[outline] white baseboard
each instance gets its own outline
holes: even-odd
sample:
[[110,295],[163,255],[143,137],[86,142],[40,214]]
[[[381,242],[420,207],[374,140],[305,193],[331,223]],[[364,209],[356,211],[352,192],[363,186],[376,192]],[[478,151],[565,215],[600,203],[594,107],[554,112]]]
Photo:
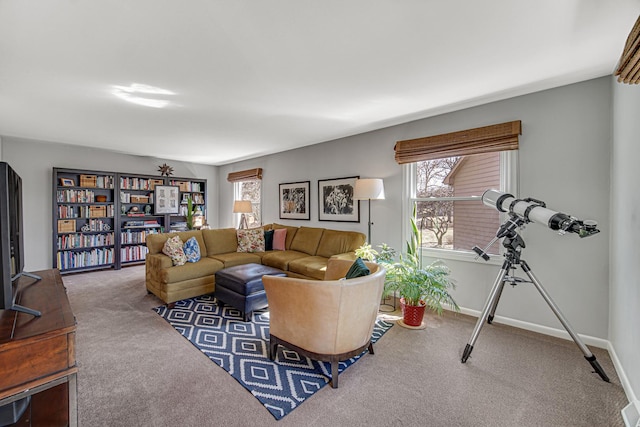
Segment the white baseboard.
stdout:
[[[493,322],[507,325],[535,332],[568,340],[573,340],[567,331],[540,325],[515,319],[499,316],[495,316]],[[585,344],[604,349],[608,349],[610,345],[608,340],[581,334],[577,334]],[[482,313],[479,311],[461,307],[459,312],[475,317],[479,317]]]
[[[612,344],[607,340],[582,334],[578,334],[581,340],[587,345],[605,349],[608,351],[613,363],[615,369],[629,403],[621,412],[626,427],[640,427],[640,400],[638,400]],[[567,331],[518,320],[500,316],[494,316],[493,323],[499,323],[531,331],[572,341],[571,337]],[[461,307],[459,312],[475,317],[479,317],[482,313],[480,311]]]

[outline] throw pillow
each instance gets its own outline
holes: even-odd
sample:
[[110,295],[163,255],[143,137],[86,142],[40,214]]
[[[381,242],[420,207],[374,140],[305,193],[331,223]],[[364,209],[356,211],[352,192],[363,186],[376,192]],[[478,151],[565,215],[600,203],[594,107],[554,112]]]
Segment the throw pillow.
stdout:
[[253,229],[241,229],[237,230],[237,235],[238,245],[237,252],[265,252],[264,228],[255,228]]
[[265,244],[265,251],[268,251],[273,250],[273,242],[274,230],[268,230],[264,232]]
[[348,279],[365,276],[370,274],[369,268],[367,267],[362,259],[358,257],[352,265],[346,274],[345,278]]
[[274,231],[273,244],[273,250],[278,250],[282,251],[285,250],[286,237],[287,233],[287,228],[282,228],[284,229],[275,229]]
[[171,258],[174,266],[178,266],[186,264],[186,257],[183,250],[183,243],[180,238],[177,234],[176,236],[169,238],[165,243],[163,247],[162,252]]
[[184,243],[183,250],[186,257],[187,262],[196,262],[201,259],[201,255],[199,245],[195,237],[191,237]]

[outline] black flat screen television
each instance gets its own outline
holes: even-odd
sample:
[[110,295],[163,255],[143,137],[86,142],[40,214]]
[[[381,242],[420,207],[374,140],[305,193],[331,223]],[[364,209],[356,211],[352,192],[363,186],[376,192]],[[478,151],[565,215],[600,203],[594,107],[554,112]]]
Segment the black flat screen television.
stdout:
[[0,277],[2,281],[2,287],[0,297],[0,310],[13,310],[27,313],[36,316],[41,316],[39,311],[15,304],[16,294],[14,285],[19,277],[26,276],[39,280],[38,276],[24,272],[23,210],[22,203],[22,181],[19,175],[5,162],[0,162]]

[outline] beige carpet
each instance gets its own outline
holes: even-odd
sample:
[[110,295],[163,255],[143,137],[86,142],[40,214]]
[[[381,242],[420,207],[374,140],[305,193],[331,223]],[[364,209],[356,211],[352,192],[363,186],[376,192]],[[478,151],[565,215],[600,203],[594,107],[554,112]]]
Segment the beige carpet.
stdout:
[[475,324],[475,318],[447,313],[442,319],[430,315],[427,329],[415,330],[395,326],[375,345],[375,355],[366,355],[341,375],[339,389],[325,387],[280,421],[276,421],[266,409],[234,379],[200,352],[151,309],[161,304],[157,298],[147,294],[144,285],[144,266],[63,276],[77,321],[78,409],[80,426],[451,426],[623,426],[620,411],[627,401],[609,356],[605,350],[591,348],[612,382],[607,384],[597,376],[574,343],[502,325],[485,325],[467,364],[460,363],[461,354]]

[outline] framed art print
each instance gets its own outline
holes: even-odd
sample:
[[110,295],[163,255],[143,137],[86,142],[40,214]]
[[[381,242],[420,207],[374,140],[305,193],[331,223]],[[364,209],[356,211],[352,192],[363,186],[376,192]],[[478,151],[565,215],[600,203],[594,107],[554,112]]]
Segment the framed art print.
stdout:
[[310,220],[310,203],[309,199],[310,185],[310,181],[303,181],[305,182],[285,183],[279,185],[279,205],[280,219],[289,219]]
[[319,221],[332,221],[359,222],[359,201],[353,199],[354,193],[355,182],[360,176],[346,178],[322,180],[318,180],[318,191]]
[[156,185],[154,194],[155,198],[154,202],[155,210],[155,214],[179,214],[179,186],[172,186]]

